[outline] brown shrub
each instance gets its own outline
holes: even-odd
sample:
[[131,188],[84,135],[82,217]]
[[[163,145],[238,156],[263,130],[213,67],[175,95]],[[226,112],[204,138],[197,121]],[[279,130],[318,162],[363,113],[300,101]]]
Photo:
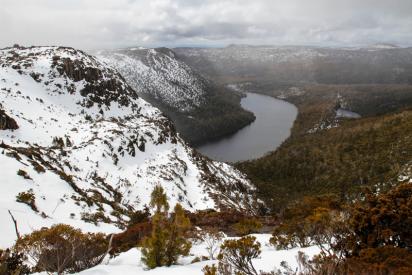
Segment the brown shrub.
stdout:
[[311,197],[307,196],[301,201],[287,208],[281,218],[282,222],[274,229],[273,236],[270,241],[277,249],[289,249],[297,246],[304,247],[316,244],[323,250],[323,244],[329,244],[337,238],[341,232],[345,227],[344,212],[336,197],[332,196],[327,196]]
[[20,253],[12,252],[8,249],[6,250],[0,250],[0,274],[5,275],[25,275],[30,273],[30,271],[29,267],[24,264],[24,255]]
[[103,259],[108,248],[108,242],[105,234],[94,234],[90,233],[84,234],[79,230],[67,225],[60,224],[55,225],[50,228],[43,228],[24,236],[16,242],[15,248],[19,253],[23,253],[34,266],[34,272],[39,272],[43,271],[50,272],[55,272],[59,274],[66,272],[72,273],[81,271],[85,269],[90,268],[100,263]]
[[369,275],[370,274],[390,274],[405,275],[412,274],[412,253],[404,249],[390,246],[386,246],[374,249],[372,248],[362,250],[359,256],[350,258],[345,261],[344,266],[348,273],[349,274]]
[[151,222],[147,221],[146,222],[142,222],[134,225],[130,227],[125,231],[121,233],[114,235],[113,240],[112,246],[113,248],[111,253],[116,254],[127,251],[132,248],[136,247],[136,244],[138,244],[142,241],[144,237],[148,236],[151,232],[152,228]]
[[24,178],[25,179],[27,179],[32,180],[32,179],[26,171],[20,169],[17,171],[17,175],[18,175]]
[[38,212],[39,212],[37,207],[35,203],[35,199],[36,199],[32,189],[27,190],[29,191],[24,192],[20,192],[16,197],[16,201],[28,205],[33,211]]
[[[213,228],[217,230],[225,233],[229,235],[234,235],[238,234],[234,226],[238,223],[250,219],[254,220],[266,227],[273,227],[276,223],[276,219],[272,217],[252,217],[243,213],[238,212],[234,211],[222,211],[218,212],[214,210],[200,210],[194,213],[189,213],[187,214],[193,225],[203,228]],[[267,230],[267,228],[264,229]]]
[[16,121],[5,113],[5,111],[1,109],[2,107],[0,104],[0,130],[15,130],[19,128],[19,127]]
[[205,266],[203,270],[205,275],[228,275],[232,274],[253,275],[259,275],[252,263],[252,259],[257,258],[261,252],[260,248],[261,246],[259,242],[257,242],[255,237],[251,236],[247,236],[236,240],[227,240],[222,244],[220,252],[218,256],[219,262],[217,268],[215,265],[209,266]]

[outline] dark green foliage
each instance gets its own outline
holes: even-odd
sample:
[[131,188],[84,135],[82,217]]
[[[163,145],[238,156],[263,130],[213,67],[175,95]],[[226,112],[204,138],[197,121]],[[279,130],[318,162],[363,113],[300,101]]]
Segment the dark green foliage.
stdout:
[[166,213],[169,209],[169,205],[167,199],[167,197],[162,186],[160,185],[156,185],[151,194],[151,198],[150,205],[155,211],[157,213]]
[[169,266],[176,263],[180,255],[188,255],[192,244],[187,239],[186,233],[191,228],[190,221],[186,216],[183,209],[180,204],[175,205],[173,216],[169,217],[168,211],[169,207],[166,195],[162,187],[160,185],[155,187],[151,195],[151,199],[150,206],[156,211],[151,221],[152,223],[152,229],[151,234],[142,240],[142,260],[150,269],[161,266]]
[[165,252],[167,244],[167,239],[168,235],[165,229],[167,221],[166,222],[166,217],[159,213],[158,213],[153,216],[152,221],[152,231],[150,235],[143,240],[142,245],[142,260],[150,269],[161,266],[166,265],[166,257]]
[[191,246],[191,242],[187,238],[187,232],[191,226],[190,221],[185,215],[183,207],[177,203],[174,209],[173,218],[167,229],[169,235],[165,253],[166,259],[166,265],[169,266],[176,263],[180,255],[186,256],[190,251]]
[[243,219],[237,223],[233,226],[237,234],[241,235],[242,236],[254,233],[258,233],[259,229],[261,229],[262,225],[262,223],[257,219],[253,217],[250,217],[246,219]]
[[404,167],[412,159],[412,111],[404,111],[399,113],[378,117],[343,122],[340,127],[292,138],[286,142],[275,152],[258,160],[242,163],[238,167],[248,174],[257,186],[260,195],[275,211],[281,209],[289,203],[300,199],[306,195],[313,195],[333,193],[339,195],[342,200],[355,196],[365,186],[374,186],[381,183],[380,188],[384,190],[391,187]]

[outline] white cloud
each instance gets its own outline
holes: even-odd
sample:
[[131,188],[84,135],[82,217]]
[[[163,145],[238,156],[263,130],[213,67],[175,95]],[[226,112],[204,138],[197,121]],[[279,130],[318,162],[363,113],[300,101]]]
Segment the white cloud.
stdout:
[[0,0],[0,47],[18,43],[25,45],[35,45],[58,44],[86,48],[117,47],[133,45],[154,46],[168,46],[197,44],[202,45],[222,45],[230,43],[271,44],[293,44],[344,45],[367,44],[378,42],[390,42],[411,46],[412,35],[412,1],[406,0],[270,0],[99,0]]

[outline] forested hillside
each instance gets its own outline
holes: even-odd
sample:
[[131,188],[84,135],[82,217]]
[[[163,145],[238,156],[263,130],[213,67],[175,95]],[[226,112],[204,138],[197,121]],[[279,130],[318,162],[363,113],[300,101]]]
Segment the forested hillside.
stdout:
[[334,193],[346,198],[356,196],[365,185],[385,189],[397,184],[398,177],[406,173],[412,164],[412,110],[406,110],[390,114],[368,118],[340,121],[339,127],[335,127],[297,136],[289,139],[276,151],[261,159],[241,163],[237,166],[247,174],[257,186],[262,198],[273,206],[273,210],[284,208],[285,204],[290,203],[307,195],[316,195]]

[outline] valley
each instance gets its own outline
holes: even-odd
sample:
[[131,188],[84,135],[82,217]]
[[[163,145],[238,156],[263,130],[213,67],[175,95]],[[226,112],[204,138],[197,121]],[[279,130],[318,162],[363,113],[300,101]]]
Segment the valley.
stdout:
[[236,162],[255,159],[275,150],[279,145],[288,138],[290,134],[290,130],[297,115],[297,109],[291,104],[281,100],[268,96],[250,93],[246,93],[246,97],[242,99],[241,106],[247,110],[253,113],[256,117],[255,121],[240,130],[233,135],[214,142],[208,143],[202,146],[195,148],[201,153],[213,159],[228,162]]
[[110,0],[66,1],[0,0],[0,275],[412,275],[412,0],[287,0],[150,0]]
[[227,85],[235,84],[238,90],[266,95],[292,103],[297,107],[298,113],[291,129],[291,135],[274,151],[260,158],[237,163],[236,167],[248,175],[257,188],[260,197],[276,213],[284,210],[287,205],[300,201],[306,196],[327,195],[334,194],[343,200],[356,198],[363,189],[371,187],[381,190],[388,190],[398,183],[398,178],[404,179],[403,173],[409,169],[412,152],[409,141],[411,137],[410,112],[412,105],[412,88],[408,73],[412,56],[411,48],[344,48],[291,47],[232,45],[225,48],[212,49],[186,48],[175,49],[176,53],[184,60],[215,81]]
[[241,93],[228,89],[224,85],[220,85],[203,76],[180,59],[172,49],[164,48],[126,48],[114,50],[103,50],[92,52],[101,60],[119,71],[138,94],[147,101],[159,109],[172,120],[176,128],[185,141],[195,146],[230,135],[254,121],[255,117],[252,113],[240,107]]
[[[278,275],[336,274],[321,272],[333,264],[340,275],[351,269],[355,273],[364,268],[398,271],[398,267],[368,256],[366,250],[383,256],[387,253],[403,262],[401,268],[412,268],[407,264],[412,208],[412,89],[407,74],[410,49],[320,49],[309,47],[257,47],[235,46],[219,49],[153,49],[133,48],[98,51],[97,57],[69,47],[27,47],[15,46],[0,50],[0,157],[3,194],[0,198],[0,220],[3,225],[0,246],[9,247],[22,254],[9,254],[0,249],[0,262],[29,255],[31,262],[27,258],[18,263],[19,267],[30,266],[32,273],[58,269],[53,257],[43,257],[71,251],[65,271],[78,274],[163,274],[170,271],[180,274],[233,275],[229,273],[213,273],[214,266],[231,268],[225,257],[241,250],[252,254],[244,270],[262,268]],[[344,66],[348,58],[353,66],[360,69],[371,60],[378,60],[386,69],[354,75]],[[392,76],[386,76],[389,59]],[[389,237],[374,234],[384,230]],[[341,259],[333,258],[341,254],[349,255]],[[377,80],[382,72],[387,78]],[[377,245],[367,243],[371,237]]]

